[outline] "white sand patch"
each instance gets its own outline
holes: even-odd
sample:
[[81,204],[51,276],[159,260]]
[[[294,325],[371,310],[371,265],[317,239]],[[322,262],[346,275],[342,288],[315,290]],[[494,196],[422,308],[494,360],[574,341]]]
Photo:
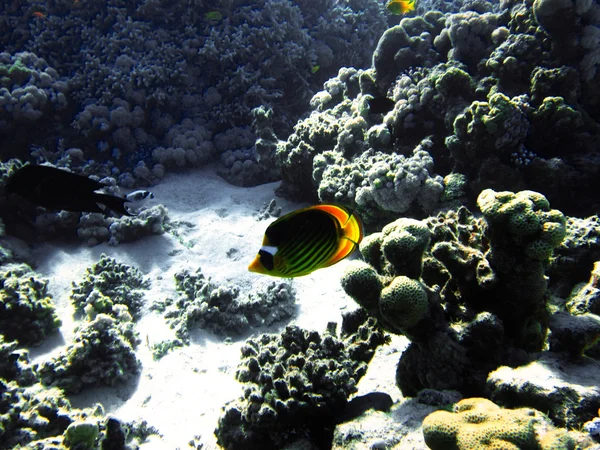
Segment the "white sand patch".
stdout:
[[[276,183],[250,188],[233,187],[213,173],[212,167],[187,174],[170,175],[159,185],[150,189],[156,195],[153,202],[165,204],[172,222],[184,222],[189,225],[178,227],[179,238],[170,234],[148,237],[136,242],[112,247],[104,243],[93,247],[46,244],[33,251],[37,264],[36,270],[50,279],[49,287],[63,323],[60,336],[50,340],[31,355],[37,362],[57,352],[72,339],[76,324],[69,298],[72,283],[81,280],[87,268],[99,260],[101,254],[105,253],[120,262],[135,266],[151,279],[152,286],[145,296],[145,309],[136,326],[142,341],[136,352],[143,365],[139,379],[125,387],[92,389],[71,398],[75,406],[82,407],[101,402],[107,411],[124,420],[142,419],[160,430],[162,438],[154,438],[142,448],[153,449],[184,449],[196,435],[204,449],[218,448],[214,433],[223,405],[241,395],[241,386],[234,378],[243,339],[234,339],[233,343],[226,343],[224,339],[202,331],[193,333],[191,345],[173,351],[159,361],[154,361],[148,346],[174,336],[159,313],[149,311],[147,307],[155,301],[175,296],[174,274],[183,268],[193,272],[200,266],[204,275],[219,283],[231,282],[240,287],[241,293],[255,291],[275,279],[248,272],[246,268],[260,247],[264,232],[270,220],[258,221],[252,215],[275,196]],[[292,281],[297,292],[298,316],[292,323],[308,329],[323,331],[329,321],[341,322],[341,312],[357,307],[341,289],[339,280],[347,261]],[[303,206],[277,198],[277,203],[285,213]],[[274,332],[282,329],[280,325],[270,328]]]

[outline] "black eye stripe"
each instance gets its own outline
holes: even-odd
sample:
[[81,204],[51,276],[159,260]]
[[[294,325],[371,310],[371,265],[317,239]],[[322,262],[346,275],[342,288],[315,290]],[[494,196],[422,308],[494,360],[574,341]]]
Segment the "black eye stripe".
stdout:
[[274,259],[272,254],[266,251],[261,249],[258,253],[259,255],[259,259],[264,268],[270,271],[274,269]]

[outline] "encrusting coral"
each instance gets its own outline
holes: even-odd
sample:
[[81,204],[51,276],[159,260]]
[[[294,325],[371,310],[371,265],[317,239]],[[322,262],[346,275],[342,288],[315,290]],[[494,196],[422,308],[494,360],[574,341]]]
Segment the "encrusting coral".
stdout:
[[423,432],[426,445],[433,450],[490,450],[494,449],[513,450],[537,449],[542,450],[570,450],[574,448],[575,444],[565,430],[556,429],[545,415],[531,408],[512,409],[504,409],[484,398],[468,398],[460,401],[454,405],[452,412],[446,411],[437,411],[427,416],[423,422]]

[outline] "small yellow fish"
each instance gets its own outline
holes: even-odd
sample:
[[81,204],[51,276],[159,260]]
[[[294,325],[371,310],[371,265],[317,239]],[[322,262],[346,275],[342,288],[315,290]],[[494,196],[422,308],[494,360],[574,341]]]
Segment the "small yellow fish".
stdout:
[[311,68],[311,71],[313,74],[319,71],[320,70],[320,66],[318,65],[316,65]]
[[363,237],[363,230],[361,221],[355,213],[340,206],[329,204],[320,204],[291,212],[276,220],[267,227],[260,250],[255,258],[248,267],[249,271],[272,276],[288,278],[297,277],[309,274],[315,270],[333,265],[348,256],[357,248]]
[[204,16],[211,24],[215,24],[219,22],[223,17],[222,13],[219,11],[211,11],[206,13],[205,12]]
[[415,0],[392,0],[387,4],[386,8],[391,14],[398,15],[402,15],[412,11],[415,9]]

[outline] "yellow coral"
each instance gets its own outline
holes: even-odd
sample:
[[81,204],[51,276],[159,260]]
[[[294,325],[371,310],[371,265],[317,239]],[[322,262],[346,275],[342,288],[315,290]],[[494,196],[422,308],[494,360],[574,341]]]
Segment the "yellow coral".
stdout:
[[541,413],[533,409],[523,408],[511,410],[501,408],[489,400],[482,398],[471,398],[462,400],[455,405],[453,413],[446,411],[436,411],[426,417],[423,423],[423,431],[426,445],[433,450],[518,450],[546,448],[556,450],[567,450],[571,448],[572,440],[564,433],[549,433],[545,435],[543,442],[539,442],[536,430],[536,425],[543,424],[547,427],[552,427]]

